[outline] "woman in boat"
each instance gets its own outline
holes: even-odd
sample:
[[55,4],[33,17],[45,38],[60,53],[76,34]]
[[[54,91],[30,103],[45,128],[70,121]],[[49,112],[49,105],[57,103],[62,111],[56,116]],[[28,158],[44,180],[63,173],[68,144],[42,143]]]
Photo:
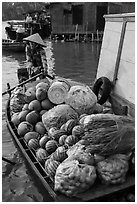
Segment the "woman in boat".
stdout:
[[47,61],[45,51],[43,47],[45,47],[46,46],[42,39],[38,33],[37,33],[23,39],[27,42],[26,47],[26,57],[28,64],[28,68],[29,76],[32,77],[38,74],[43,71],[45,75],[46,73],[47,75]]

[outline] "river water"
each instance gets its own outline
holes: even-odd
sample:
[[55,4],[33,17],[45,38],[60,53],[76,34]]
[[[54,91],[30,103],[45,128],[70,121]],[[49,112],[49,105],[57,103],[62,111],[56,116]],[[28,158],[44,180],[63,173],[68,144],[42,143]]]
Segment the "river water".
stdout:
[[[2,98],[2,154],[3,156],[16,162],[17,164],[14,166],[2,161],[2,202],[38,202],[49,201],[47,195],[43,191],[40,186],[40,185],[27,165],[21,155],[18,149],[14,143],[9,133],[6,125],[5,110],[5,106],[8,96],[4,95]],[[48,65],[51,71],[54,71],[56,75],[74,80],[85,83],[88,85],[91,85],[95,79],[96,75],[101,44],[93,43],[87,43],[65,42],[51,42],[44,40],[47,44],[46,52],[47,54]],[[8,81],[13,88],[17,83],[17,68],[26,66],[25,53],[12,53],[9,51],[2,51],[2,91],[5,92],[7,83]],[[5,24],[7,23],[3,22],[3,28],[2,37],[6,38],[4,31]]]

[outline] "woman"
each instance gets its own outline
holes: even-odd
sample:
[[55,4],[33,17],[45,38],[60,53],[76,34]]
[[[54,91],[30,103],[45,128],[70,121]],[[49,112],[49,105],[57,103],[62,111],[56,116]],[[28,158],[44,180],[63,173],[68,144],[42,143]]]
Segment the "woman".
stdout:
[[27,42],[26,47],[26,57],[28,64],[28,69],[29,75],[30,77],[34,76],[43,71],[46,75],[47,73],[47,63],[45,51],[43,47],[45,47],[46,46],[42,39],[38,33],[37,33],[23,39]]

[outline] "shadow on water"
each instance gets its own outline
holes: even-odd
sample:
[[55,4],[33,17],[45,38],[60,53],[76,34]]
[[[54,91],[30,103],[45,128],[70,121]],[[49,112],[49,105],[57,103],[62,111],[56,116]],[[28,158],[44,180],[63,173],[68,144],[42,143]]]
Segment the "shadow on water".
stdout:
[[[35,202],[50,201],[48,196],[42,187],[38,180],[33,174],[29,167],[25,162],[11,138],[6,126],[5,105],[8,97],[6,94],[2,99],[2,154],[9,159],[13,160],[19,164],[12,167],[8,164],[4,162],[2,164],[3,171],[2,184],[2,198],[3,202]],[[88,85],[91,85],[96,76],[96,73],[101,44],[93,43],[72,43],[67,42],[63,43],[60,42],[54,43],[48,41],[46,51],[48,67],[51,73],[55,72],[56,75],[74,80],[85,83]],[[12,88],[17,84],[17,69],[20,67],[26,67],[25,53],[16,53],[6,52],[2,51],[2,91],[5,91],[7,82],[9,82]]]

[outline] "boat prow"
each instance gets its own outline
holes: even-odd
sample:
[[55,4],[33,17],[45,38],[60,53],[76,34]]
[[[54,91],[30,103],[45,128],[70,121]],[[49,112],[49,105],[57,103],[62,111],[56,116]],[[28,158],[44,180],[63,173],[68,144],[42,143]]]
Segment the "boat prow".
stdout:
[[25,43],[23,42],[19,42],[12,40],[6,39],[2,39],[2,50],[4,51],[5,49],[5,51],[20,52],[24,52],[25,50]]

